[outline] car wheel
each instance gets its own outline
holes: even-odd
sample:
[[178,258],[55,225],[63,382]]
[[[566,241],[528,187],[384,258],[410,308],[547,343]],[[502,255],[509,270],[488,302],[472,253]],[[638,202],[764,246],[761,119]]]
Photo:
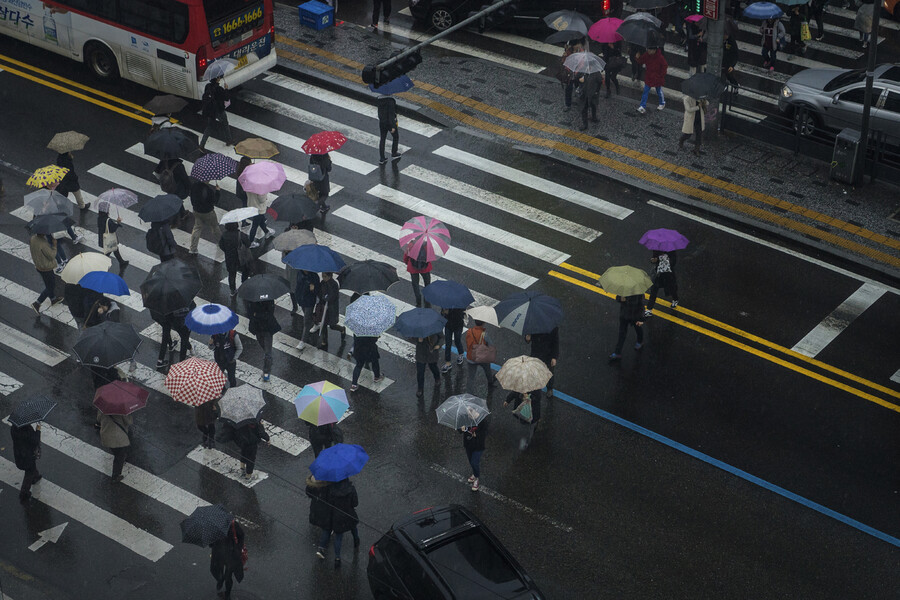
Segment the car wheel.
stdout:
[[451,27],[454,23],[454,17],[451,11],[444,7],[438,7],[431,10],[429,18],[429,21],[433,27],[439,31],[443,31]]
[[89,44],[84,51],[85,61],[88,65],[94,77],[103,82],[111,82],[119,79],[119,71],[117,62],[115,56],[108,47],[99,43],[95,42]]
[[814,111],[804,107],[798,107],[794,113],[794,128],[796,132],[805,137],[809,137],[815,134],[818,130],[820,126],[818,117]]

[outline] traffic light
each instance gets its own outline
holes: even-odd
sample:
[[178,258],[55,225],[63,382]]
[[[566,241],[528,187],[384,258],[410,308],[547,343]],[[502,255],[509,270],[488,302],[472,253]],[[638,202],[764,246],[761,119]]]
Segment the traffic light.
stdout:
[[[480,19],[478,26],[479,32],[484,30],[504,23],[511,19],[516,13],[518,9],[515,3],[510,3],[486,15]],[[469,18],[490,8],[491,4],[486,5],[482,5],[479,11],[474,11],[469,13]]]
[[411,54],[388,66],[380,70],[377,69],[377,65],[366,65],[362,72],[362,79],[364,83],[371,84],[378,87],[412,70],[422,62],[421,52],[417,50]]

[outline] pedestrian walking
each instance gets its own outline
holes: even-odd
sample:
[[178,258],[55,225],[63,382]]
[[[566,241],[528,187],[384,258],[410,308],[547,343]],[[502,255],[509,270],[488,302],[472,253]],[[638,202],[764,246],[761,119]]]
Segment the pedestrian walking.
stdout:
[[[463,445],[473,474],[467,479],[467,483],[471,486],[471,491],[478,491],[480,487],[481,470],[480,467],[482,456],[485,450],[485,442],[489,431],[490,415],[487,415],[478,425],[469,427],[462,427],[460,430],[463,436]],[[475,411],[470,406],[468,410],[473,418],[474,419],[478,414],[471,414]]]
[[425,372],[426,368],[430,369],[435,381],[435,390],[439,389],[440,383],[440,372],[437,366],[438,360],[443,338],[443,334],[437,333],[427,337],[409,338],[415,345],[417,388],[416,396],[420,398],[424,396],[424,386]]
[[236,331],[233,329],[226,333],[212,334],[209,345],[213,350],[214,360],[223,372],[227,375],[229,387],[236,387],[236,363],[243,351],[243,345],[240,337]]
[[[304,191],[309,199],[316,203],[323,220],[328,208],[324,201],[320,196],[318,187],[311,181],[307,180],[304,185]],[[311,221],[306,221],[301,224],[311,230]],[[299,224],[296,228],[302,228]]]
[[[422,298],[420,286],[420,277],[426,286],[431,283],[431,272],[433,268],[433,264],[426,260],[419,260],[409,255],[409,244],[404,250],[403,259],[406,265],[407,271],[411,276],[411,283],[416,303],[416,307],[422,307]],[[432,305],[425,301],[425,307],[428,308]]]
[[320,213],[325,213],[331,208],[325,202],[330,194],[330,178],[329,174],[332,169],[332,161],[329,154],[310,154],[308,172],[309,178],[317,188],[320,205]]
[[383,21],[386,25],[390,23],[389,18],[391,11],[391,0],[373,0],[372,27],[377,29],[379,20],[379,11],[381,8],[383,16]]
[[130,262],[123,258],[120,252],[116,231],[120,228],[122,220],[120,215],[114,220],[109,215],[109,210],[110,206],[108,202],[98,202],[98,208],[97,219],[98,245],[102,250],[105,255],[114,254],[119,263],[119,274],[122,275]]
[[441,309],[441,315],[447,319],[444,330],[445,344],[445,350],[444,354],[445,362],[441,369],[441,373],[448,373],[452,367],[451,358],[452,348],[455,344],[458,353],[457,360],[457,365],[462,365],[464,360],[465,350],[462,333],[465,325],[465,310],[461,308],[455,308],[451,309]]
[[602,58],[606,64],[605,70],[606,98],[611,97],[611,86],[615,85],[616,95],[619,95],[620,91],[619,83],[617,78],[622,69],[627,65],[627,60],[623,57],[621,49],[621,42],[604,43],[601,50]]
[[771,18],[765,21],[760,25],[759,30],[762,36],[761,44],[762,50],[763,67],[768,69],[774,72],[777,59],[777,52],[783,43],[786,34],[784,26],[779,19]]
[[706,100],[697,100],[685,94],[683,98],[684,111],[682,133],[678,143],[679,149],[683,149],[685,141],[689,139],[691,135],[695,135],[695,147],[693,153],[699,157],[702,140],[702,132],[705,128],[705,111],[708,104]]
[[580,76],[579,81],[579,105],[582,123],[580,130],[585,131],[588,126],[588,112],[590,109],[591,115],[591,121],[595,123],[599,122],[597,115],[597,110],[599,102],[599,94],[603,84],[603,78],[602,73],[598,72]]
[[873,27],[874,3],[870,1],[860,5],[857,11],[854,23],[854,27],[859,33],[859,38],[863,49],[867,48],[870,40]]
[[32,496],[31,487],[43,478],[38,470],[36,461],[41,457],[41,428],[40,423],[34,426],[27,424],[22,426],[11,425],[10,433],[12,440],[15,466],[24,472],[23,480],[20,487],[19,498],[21,503],[27,502]]
[[170,221],[162,221],[158,222],[153,222],[145,235],[145,241],[148,251],[159,256],[161,262],[165,262],[174,258],[177,246],[171,228]]
[[210,558],[210,571],[217,583],[218,597],[224,600],[229,600],[234,580],[240,583],[244,577],[243,554],[245,542],[245,533],[237,521],[233,520],[225,538],[210,544],[211,553]]
[[741,87],[735,75],[735,72],[739,57],[739,47],[737,41],[726,30],[723,48],[722,69],[722,75],[732,86],[735,92]]
[[814,19],[816,23],[817,33],[815,40],[820,41],[824,38],[823,16],[828,0],[809,0],[808,11],[810,19]]
[[574,73],[564,65],[565,61],[572,53],[583,51],[583,47],[580,43],[574,44],[570,42],[566,42],[563,52],[561,56],[556,77],[561,82],[564,92],[565,113],[571,110],[575,85],[575,80]]
[[252,246],[249,236],[241,231],[237,223],[228,223],[218,242],[219,247],[224,253],[226,270],[228,274],[228,282],[231,296],[234,297],[237,293],[236,279],[238,270],[241,270],[241,283],[253,275],[253,256],[250,250]]
[[202,101],[201,115],[207,120],[199,146],[201,150],[205,150],[205,145],[211,133],[218,129],[222,134],[222,141],[229,146],[234,145],[227,117],[226,109],[230,104],[227,89],[221,85],[222,77],[215,77],[205,86]]
[[309,333],[314,331],[316,324],[315,306],[318,300],[321,285],[318,274],[310,271],[300,270],[297,274],[297,280],[295,290],[295,297],[300,308],[303,314],[303,320],[300,335],[300,339],[297,345],[297,349],[301,350],[305,348],[306,340]]
[[[78,208],[84,210],[90,208],[90,203],[85,203],[83,199],[78,176],[75,170],[74,162],[74,158],[71,152],[58,153],[55,164],[60,167],[68,169],[68,171],[56,187],[56,191],[67,197],[70,193],[74,195]],[[80,240],[75,242],[80,244]]]
[[473,320],[473,325],[468,330],[465,337],[466,343],[467,376],[466,389],[467,393],[474,394],[476,373],[479,366],[484,371],[489,389],[494,386],[495,378],[491,368],[490,362],[476,362],[474,359],[475,353],[474,346],[479,344],[489,347],[493,345],[487,333],[483,321]]
[[628,327],[631,326],[635,329],[637,340],[634,346],[635,350],[640,350],[643,344],[643,320],[645,312],[643,294],[624,297],[616,295],[616,301],[620,303],[620,308],[618,338],[614,352],[609,357],[610,361],[620,360],[622,350],[626,336]]
[[121,482],[123,478],[122,471],[127,457],[128,449],[130,445],[130,430],[133,424],[133,419],[131,415],[107,415],[98,411],[97,419],[100,424],[100,436],[101,444],[112,452],[114,458],[112,468],[111,479],[113,483]]
[[658,104],[657,109],[662,111],[665,107],[665,98],[663,92],[663,88],[668,67],[668,64],[662,52],[656,48],[651,48],[646,51],[637,53],[636,57],[638,64],[645,66],[644,83],[642,96],[640,104],[637,110],[642,114],[646,114],[646,106],[651,88],[655,88],[658,96]]
[[262,441],[268,444],[270,440],[269,435],[261,422],[253,421],[240,426],[234,429],[234,441],[238,445],[240,453],[241,467],[244,477],[249,479],[252,475],[255,465],[259,442]]
[[196,181],[192,184],[190,194],[194,215],[194,223],[191,235],[189,253],[197,256],[200,237],[204,227],[210,231],[217,244],[222,235],[215,210],[220,198],[220,190],[218,185],[212,186],[208,182]]
[[386,95],[381,95],[376,101],[378,113],[380,134],[379,149],[379,164],[383,165],[387,163],[388,159],[385,155],[385,145],[387,134],[390,133],[392,137],[391,160],[398,161],[401,157],[398,150],[399,144],[399,130],[396,106],[396,101],[392,96]]
[[29,245],[33,263],[44,284],[44,288],[35,302],[31,306],[36,313],[40,315],[42,302],[47,298],[51,298],[51,306],[63,301],[63,296],[55,296],[55,283],[54,270],[56,266],[56,252],[58,241],[45,235],[36,234],[31,236]]
[[377,383],[385,378],[381,372],[379,360],[380,357],[377,345],[378,337],[365,337],[356,335],[353,340],[353,356],[356,362],[353,372],[350,391],[356,391],[358,388],[358,380],[363,368],[366,364],[370,364],[374,375],[374,381]]
[[197,429],[201,432],[202,438],[202,447],[211,449],[215,447],[216,420],[219,414],[218,399],[214,399],[195,407],[195,418]]
[[546,396],[551,399],[554,395],[555,379],[555,368],[557,364],[559,356],[559,328],[554,326],[554,329],[548,333],[542,333],[525,335],[525,341],[531,345],[531,351],[530,356],[538,358],[544,362],[553,375],[546,385]]
[[319,347],[323,348],[327,347],[329,329],[340,332],[340,341],[343,346],[346,340],[346,327],[339,325],[339,310],[340,288],[332,273],[323,273],[319,291],[318,302],[324,306],[321,321],[310,328],[310,333],[319,332]]
[[[306,496],[310,499],[309,516],[309,523],[314,526],[322,530],[320,537],[331,532],[331,508],[328,503],[327,497],[328,489],[330,482],[318,480],[311,474],[306,477],[306,486],[305,490]],[[320,559],[324,559],[324,549],[323,547]]]
[[327,547],[332,534],[334,535],[334,562],[335,568],[341,567],[341,553],[343,534],[349,531],[353,535],[354,547],[359,547],[361,541],[358,531],[358,525],[359,519],[355,509],[358,505],[358,496],[356,488],[348,478],[327,486],[325,495],[327,504],[330,509],[330,525],[328,529],[323,529],[316,555],[319,559],[324,560]]
[[276,236],[275,232],[267,227],[265,214],[268,206],[268,194],[258,194],[250,192],[246,192],[249,207],[257,208],[258,214],[250,219],[252,224],[249,234],[249,238],[251,242],[250,248],[253,249],[259,246],[260,242],[256,238],[257,229],[262,229],[264,236],[263,241]]
[[323,449],[331,447],[334,443],[342,443],[343,439],[342,432],[338,429],[336,424],[332,423],[321,425],[315,425],[308,422],[308,433],[310,442],[314,453],[314,457],[318,457],[319,454]]
[[806,45],[803,39],[802,31],[805,20],[801,14],[799,5],[793,5],[790,9],[789,23],[788,25],[791,43],[791,51],[798,56],[801,56],[805,53]]
[[653,251],[653,257],[649,260],[656,265],[655,274],[653,284],[650,289],[650,297],[644,315],[645,318],[652,316],[652,310],[655,304],[659,289],[663,288],[665,292],[671,299],[671,307],[675,308],[679,305],[677,280],[674,271],[675,265],[677,261],[677,255],[676,251],[670,251],[666,252],[658,251]]
[[699,27],[694,23],[689,23],[688,28],[688,33],[686,45],[689,69],[689,73],[692,75],[698,72],[704,72],[707,61],[707,43],[704,36],[705,31]]
[[273,300],[256,302],[250,301],[245,301],[249,323],[248,328],[249,332],[255,336],[264,353],[263,376],[263,381],[267,383],[270,379],[270,374],[273,361],[272,349],[273,345],[273,336],[282,329],[275,316],[275,305]]
[[[535,390],[527,393],[513,392],[509,393],[504,403],[504,408],[511,403],[514,414],[527,429],[525,435],[520,438],[519,446],[520,450],[524,450],[531,444],[537,425],[541,418],[541,397],[542,395],[540,390]],[[524,407],[520,408],[523,403],[530,405],[531,411],[530,419],[526,417],[527,411],[523,411]]]
[[[178,158],[172,158],[168,159],[161,159],[154,171],[154,176],[158,179],[161,191],[166,194],[174,194],[183,200],[187,198],[190,194],[191,188],[191,180],[185,168],[182,160]],[[183,208],[179,213],[179,219],[181,219],[187,214]]]
[[[248,196],[239,180],[240,175],[241,175],[246,167],[253,163],[252,159],[246,156],[241,156],[241,157],[233,177],[235,181],[235,195],[240,202],[242,207],[248,207]],[[246,220],[242,225],[243,227],[246,223]]]
[[[56,252],[55,256],[56,266],[54,273],[60,276],[68,261],[63,245],[57,242],[56,247]],[[55,238],[51,235],[47,235],[48,242]],[[72,230],[71,226],[67,224],[67,232]],[[70,235],[74,235],[74,230]]]
[[77,284],[73,284],[65,283],[63,296],[65,305],[69,308],[70,313],[79,326],[83,325],[87,312],[84,305],[85,294],[90,291]]
[[172,339],[171,332],[173,328],[180,336],[179,362],[185,360],[188,352],[191,348],[190,339],[190,332],[183,320],[196,305],[192,300],[190,307],[168,314],[163,314],[151,309],[149,311],[152,319],[161,326],[162,332],[157,364],[157,369],[166,367],[170,364],[169,353],[174,350],[176,343]]

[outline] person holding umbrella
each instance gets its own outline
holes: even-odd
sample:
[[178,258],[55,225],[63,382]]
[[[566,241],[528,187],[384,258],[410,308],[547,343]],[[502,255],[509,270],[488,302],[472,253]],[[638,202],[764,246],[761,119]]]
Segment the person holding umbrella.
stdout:
[[762,47],[762,58],[764,62],[763,67],[768,69],[774,71],[777,58],[777,52],[783,42],[786,35],[785,29],[783,24],[777,17],[768,18],[760,25],[759,30],[762,37],[761,43]]
[[732,86],[737,94],[740,85],[735,75],[735,71],[739,57],[739,48],[737,42],[732,34],[726,30],[723,48],[722,69],[722,75]]
[[177,246],[171,228],[169,219],[152,223],[146,234],[145,239],[148,251],[158,255],[161,263],[168,261],[174,258]]
[[224,591],[219,591],[218,596],[224,600],[228,600],[233,586],[233,580],[236,579],[238,583],[242,582],[244,576],[243,553],[245,542],[245,533],[236,520],[232,519],[229,530],[226,536],[210,544],[210,571],[217,583],[217,591],[224,587]]
[[606,90],[605,99],[611,97],[611,86],[614,85],[616,90],[616,95],[619,95],[620,89],[617,77],[619,73],[627,63],[626,59],[623,57],[621,49],[621,42],[608,42],[602,45],[601,53],[602,57],[606,64],[605,77]]
[[[409,255],[410,245],[404,248],[403,260],[406,265],[407,271],[411,276],[411,283],[417,308],[422,306],[422,300],[420,284],[420,276],[426,287],[431,284],[431,272],[433,269],[433,263],[426,260],[420,260]],[[431,307],[430,303],[425,302],[425,308]]]
[[297,349],[301,350],[304,349],[308,333],[314,331],[316,327],[315,306],[320,293],[320,280],[318,274],[314,272],[300,269],[297,273],[297,279],[295,291],[295,298],[303,313],[303,320],[300,335],[300,340],[297,345]]
[[324,560],[327,547],[332,534],[334,535],[335,568],[341,568],[341,551],[344,532],[351,532],[354,540],[354,547],[359,547],[361,542],[358,530],[359,519],[355,509],[358,505],[358,495],[355,487],[348,477],[326,487],[325,501],[330,511],[330,524],[328,528],[324,528],[319,543],[316,554],[319,559]]
[[588,74],[582,74],[578,81],[580,82],[579,93],[580,94],[579,103],[582,121],[581,131],[587,130],[588,125],[587,115],[590,108],[592,122],[598,123],[597,112],[599,97],[599,93],[603,85],[603,78],[602,71]]
[[398,161],[401,157],[398,151],[399,141],[399,136],[398,121],[396,107],[396,101],[392,96],[384,95],[378,98],[376,102],[378,110],[379,126],[380,131],[379,152],[379,164],[383,165],[387,163],[388,159],[385,155],[385,145],[387,133],[391,133],[392,138],[391,160]]
[[682,133],[678,143],[679,149],[683,149],[686,141],[693,135],[695,136],[695,146],[692,153],[700,157],[700,150],[702,142],[702,133],[705,129],[705,113],[708,103],[705,98],[698,100],[684,93],[683,98],[684,111]]
[[134,423],[131,415],[108,415],[98,409],[97,420],[100,425],[100,436],[101,444],[112,452],[114,458],[111,476],[111,482],[116,483],[123,481],[122,471],[127,458],[127,454],[130,443],[130,429]]
[[356,361],[350,391],[356,391],[358,387],[358,380],[363,368],[367,364],[371,364],[375,383],[380,382],[384,377],[380,369],[377,341],[380,335],[394,324],[396,319],[396,310],[392,302],[384,296],[362,295],[347,307],[345,325],[354,332],[354,342],[352,354]]
[[50,297],[52,306],[62,301],[64,297],[55,295],[55,283],[54,270],[57,266],[56,259],[58,241],[50,236],[35,234],[30,237],[30,251],[34,265],[44,284],[44,289],[39,295],[36,301],[31,304],[35,313],[40,314],[43,301]]
[[107,201],[102,201],[98,203],[97,224],[98,238],[98,245],[102,250],[105,255],[114,254],[119,263],[119,275],[123,274],[129,262],[122,257],[119,247],[116,232],[121,225],[122,220],[120,215],[114,221],[109,215],[110,203]]
[[40,458],[41,452],[40,448],[41,428],[40,422],[33,427],[31,423],[18,426],[12,423],[10,433],[13,444],[14,461],[17,468],[25,473],[20,487],[19,498],[21,503],[27,502],[32,497],[31,487],[43,478],[38,470],[36,461]]
[[224,254],[230,292],[232,297],[237,294],[237,287],[236,283],[237,271],[241,270],[241,284],[253,275],[252,268],[251,240],[248,235],[240,231],[238,223],[227,223],[218,243]]
[[248,318],[248,329],[251,334],[255,335],[259,345],[264,352],[263,375],[263,382],[269,382],[270,374],[273,361],[272,349],[273,345],[273,336],[282,329],[275,316],[275,308],[274,299],[265,301],[245,301]]
[[493,346],[492,342],[487,334],[484,322],[479,320],[473,320],[473,324],[466,333],[466,350],[467,372],[466,392],[470,394],[474,394],[476,372],[479,366],[484,371],[489,389],[494,385],[494,376],[491,370],[491,365],[490,361],[484,362],[476,361],[476,353],[475,346],[478,345],[488,348]]
[[[327,536],[326,541],[330,538],[331,526],[331,508],[328,503],[327,499],[328,489],[330,482],[317,479],[314,475],[310,474],[306,479],[305,495],[310,499],[309,516],[309,523],[314,526],[320,528],[322,532],[321,537]],[[323,561],[325,557],[325,548],[321,546],[317,548],[317,556]],[[321,449],[316,453],[314,445],[315,456],[318,457]]]
[[677,254],[674,250],[666,252],[654,250],[653,255],[650,261],[656,265],[656,276],[650,290],[650,297],[644,312],[644,318],[652,316],[652,310],[655,304],[659,289],[663,288],[668,296],[672,297],[671,306],[674,309],[679,305],[677,281],[674,272],[674,268],[677,261]]
[[429,369],[434,377],[435,385],[435,390],[439,389],[441,381],[440,376],[440,372],[437,366],[439,355],[443,341],[443,334],[436,333],[425,337],[409,338],[415,345],[417,388],[416,396],[420,398],[424,397],[424,383],[426,366]]
[[234,441],[239,447],[241,463],[241,467],[245,478],[251,478],[255,465],[259,442],[262,441],[268,444],[270,440],[270,436],[266,431],[262,423],[256,420],[248,422],[234,428]]
[[480,463],[485,447],[485,441],[488,433],[489,419],[490,413],[487,409],[485,400],[470,394],[463,394],[450,397],[436,409],[439,424],[446,425],[461,433],[463,437],[463,444],[472,472],[467,481],[473,491],[479,491],[480,472]]
[[263,240],[264,241],[275,236],[275,232],[267,227],[265,215],[268,203],[267,194],[261,194],[250,192],[245,192],[247,197],[247,203],[248,207],[256,208],[258,213],[255,217],[251,218],[251,228],[249,234],[249,238],[251,241],[250,248],[253,249],[259,247],[260,243],[256,238],[257,229],[262,229],[264,235]]
[[665,98],[663,92],[663,87],[665,83],[665,78],[668,68],[668,64],[662,52],[657,48],[650,48],[646,51],[636,53],[637,64],[645,66],[644,85],[640,104],[637,110],[642,114],[646,114],[646,106],[651,88],[655,88],[657,93],[659,103],[657,109],[662,111],[665,107]]
[[226,333],[212,334],[209,344],[213,351],[214,359],[221,369],[223,373],[227,374],[229,387],[234,387],[237,385],[236,378],[236,363],[243,351],[243,345],[240,337],[234,329],[232,329]]
[[323,316],[321,322],[313,326],[310,331],[312,333],[320,332],[319,348],[327,348],[328,337],[327,333],[328,329],[337,330],[340,334],[340,339],[342,346],[346,340],[346,327],[339,325],[339,306],[340,290],[339,285],[334,277],[334,273],[328,272],[324,272],[319,290],[319,302],[325,307]]
[[201,150],[205,150],[205,145],[210,135],[214,130],[219,129],[223,134],[222,140],[229,146],[234,145],[227,117],[226,109],[230,103],[227,90],[220,85],[222,77],[218,76],[211,79],[203,90],[201,115],[207,120],[199,146]]
[[[544,362],[551,373],[554,373],[557,363],[559,355],[559,326],[552,329],[549,333],[540,333],[528,334],[524,336],[526,343],[531,343],[531,357],[538,358]],[[554,387],[555,375],[552,375],[546,385],[546,396],[552,399],[554,392]]]
[[213,186],[203,181],[195,181],[191,187],[190,196],[194,214],[194,223],[191,235],[189,254],[198,255],[198,246],[203,227],[209,229],[217,244],[222,234],[218,222],[215,210],[220,198],[220,190],[218,185]]
[[526,449],[531,442],[535,428],[541,417],[541,390],[553,376],[542,360],[534,357],[519,356],[507,360],[497,374],[497,379],[504,388],[510,391],[504,403],[504,408],[512,402],[514,415],[522,422],[529,427],[528,433],[520,441],[520,450]]
[[615,299],[620,303],[620,308],[618,338],[614,352],[609,357],[609,361],[616,361],[621,359],[621,353],[627,333],[628,327],[632,326],[635,331],[637,340],[634,346],[635,350],[641,350],[643,343],[643,320],[645,312],[643,293],[624,297],[617,295]]

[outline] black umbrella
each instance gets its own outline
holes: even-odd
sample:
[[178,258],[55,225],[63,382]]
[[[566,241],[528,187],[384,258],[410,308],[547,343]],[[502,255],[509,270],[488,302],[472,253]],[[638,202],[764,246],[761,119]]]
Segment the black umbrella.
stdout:
[[238,290],[238,296],[244,300],[253,302],[272,301],[291,291],[289,283],[285,278],[270,274],[260,274],[254,276],[242,283]]
[[628,0],[628,4],[634,8],[647,10],[665,7],[675,2],[675,0]]
[[382,291],[387,290],[390,285],[399,281],[396,268],[386,263],[369,259],[345,266],[339,273],[338,277],[341,288],[347,289],[361,294],[377,290]]
[[590,17],[572,10],[560,10],[552,13],[544,17],[544,21],[547,26],[557,31],[562,31],[583,26],[585,34],[594,22]]
[[558,31],[552,34],[543,41],[548,44],[554,44],[564,42],[568,42],[585,38],[587,33],[583,33],[578,29]]
[[44,395],[38,395],[22,401],[18,402],[8,417],[9,422],[13,425],[17,427],[28,425],[32,423],[43,421],[49,413],[58,403]]
[[150,101],[144,105],[144,109],[150,112],[154,115],[165,115],[179,112],[187,106],[188,102],[180,97],[169,94],[170,95],[157,95]]
[[26,226],[32,234],[53,234],[53,233],[66,230],[66,228],[75,223],[71,219],[61,214],[50,214],[34,217]]
[[98,325],[85,329],[73,347],[73,351],[83,365],[107,368],[132,359],[142,340],[131,324],[122,323],[111,321],[107,321]]
[[724,86],[719,76],[706,72],[694,74],[682,83],[681,88],[682,93],[697,100],[711,98],[717,98],[724,90]]
[[640,20],[625,21],[618,27],[617,32],[622,36],[624,40],[632,44],[645,48],[653,48],[662,47],[665,42],[664,34],[658,28],[648,21]]
[[138,214],[139,218],[145,222],[162,222],[167,221],[180,212],[183,206],[183,200],[174,194],[164,194],[155,197],[146,203],[140,210]]
[[204,547],[226,538],[229,533],[234,517],[221,504],[216,505],[200,506],[188,517],[181,522],[182,542],[193,544]]
[[173,259],[155,266],[140,287],[145,307],[162,314],[166,314],[189,307],[195,296],[201,289],[202,283],[199,274],[195,268],[179,260]]
[[319,208],[317,204],[303,193],[292,193],[279,196],[272,203],[267,212],[277,221],[285,221],[291,223],[298,223],[313,219],[317,216]]
[[176,127],[169,127],[161,129],[150,135],[144,143],[144,153],[162,160],[178,158],[187,158],[199,148],[198,135]]

